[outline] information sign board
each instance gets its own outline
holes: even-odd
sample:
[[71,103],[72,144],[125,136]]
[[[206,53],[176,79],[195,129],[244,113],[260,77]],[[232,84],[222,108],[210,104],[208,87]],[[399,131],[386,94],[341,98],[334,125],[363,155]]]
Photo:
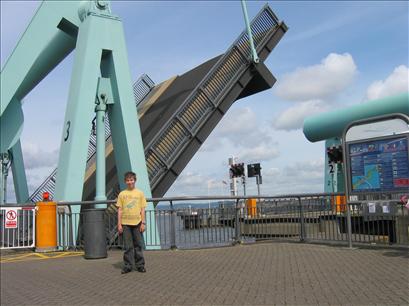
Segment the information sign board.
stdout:
[[386,192],[409,192],[409,165],[408,138],[405,134],[401,136],[387,137],[381,139],[369,140],[365,140],[348,144],[349,170],[349,181],[351,193]]

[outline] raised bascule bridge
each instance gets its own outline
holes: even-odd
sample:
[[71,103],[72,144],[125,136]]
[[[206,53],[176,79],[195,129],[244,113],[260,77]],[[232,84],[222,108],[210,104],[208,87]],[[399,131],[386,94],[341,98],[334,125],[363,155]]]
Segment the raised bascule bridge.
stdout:
[[[10,125],[15,137],[9,137],[1,149],[13,156],[12,168],[17,200],[21,202],[41,202],[44,192],[57,201],[114,200],[123,186],[122,173],[132,168],[138,175],[138,185],[148,197],[159,198],[164,195],[234,102],[238,100],[271,88],[276,80],[264,62],[286,32],[288,26],[277,17],[269,6],[265,5],[250,23],[245,9],[242,5],[247,27],[223,54],[218,55],[181,75],[174,76],[158,84],[154,83],[147,74],[143,74],[133,85],[133,100],[128,89],[126,50],[120,19],[112,14],[108,1],[90,1],[85,4],[45,2],[41,5],[25,33],[2,71],[2,79],[12,86],[2,98],[9,103],[1,117],[11,121],[13,116],[19,119]],[[32,194],[28,196],[23,160],[19,138],[23,122],[20,103],[23,97],[74,49],[76,50],[58,166]],[[19,62],[28,48],[34,45],[34,37],[43,32],[30,56]],[[108,230],[109,240],[116,239],[117,235],[114,223],[110,223]],[[112,205],[105,209],[109,219],[116,218],[116,207]],[[70,205],[71,212],[78,214],[81,210],[80,205]],[[78,222],[71,224],[75,236]],[[147,207],[153,209],[153,202]],[[98,31],[103,27],[106,31]]]
[[[252,21],[251,26],[255,44],[260,60],[258,64],[253,63],[248,45],[248,35],[244,30],[226,52],[211,59],[179,76],[174,76],[156,85],[147,74],[142,75],[133,85],[136,107],[141,129],[145,157],[153,197],[158,198],[164,195],[234,102],[238,100],[271,88],[276,80],[264,62],[287,30],[285,23],[280,21],[267,4]],[[106,177],[108,198],[112,199],[116,198],[122,178],[118,181],[109,123],[107,119],[105,127],[107,166]],[[95,158],[96,136],[91,132],[88,150],[87,167],[84,182],[83,200],[92,200],[95,196]],[[54,195],[57,169],[30,195],[30,201],[41,201],[44,191]]]

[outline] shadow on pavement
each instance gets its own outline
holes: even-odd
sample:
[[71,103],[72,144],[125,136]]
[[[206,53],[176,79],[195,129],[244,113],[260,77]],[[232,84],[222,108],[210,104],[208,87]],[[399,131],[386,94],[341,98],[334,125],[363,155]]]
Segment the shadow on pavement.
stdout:
[[401,250],[403,251],[397,250],[393,250],[395,251],[389,251],[383,252],[383,256],[392,257],[397,257],[408,258],[409,260],[409,254],[408,250]]
[[122,266],[122,262],[118,262],[111,265],[116,269],[122,269],[123,265]]

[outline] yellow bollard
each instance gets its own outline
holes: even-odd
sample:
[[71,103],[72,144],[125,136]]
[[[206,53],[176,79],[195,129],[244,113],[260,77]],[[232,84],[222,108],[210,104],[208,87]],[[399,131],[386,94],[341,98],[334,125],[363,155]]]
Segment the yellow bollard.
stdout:
[[256,199],[248,199],[246,200],[247,214],[248,216],[255,217],[257,214],[257,204]]
[[48,252],[57,250],[57,220],[56,209],[57,207],[56,202],[38,202],[36,205],[36,252]]
[[338,194],[335,198],[336,210],[337,213],[341,212],[345,212],[346,210],[346,196],[338,196]]

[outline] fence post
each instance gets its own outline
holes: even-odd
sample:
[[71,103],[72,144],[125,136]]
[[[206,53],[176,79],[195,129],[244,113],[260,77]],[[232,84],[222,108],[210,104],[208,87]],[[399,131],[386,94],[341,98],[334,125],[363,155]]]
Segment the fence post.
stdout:
[[67,249],[66,232],[66,223],[65,213],[61,213],[60,215],[61,217],[62,229],[62,246],[61,246],[64,251]]
[[70,210],[68,213],[68,241],[68,248],[71,249],[76,249],[76,246],[74,242],[72,228],[72,214]]
[[300,220],[300,241],[303,242],[305,241],[305,228],[304,215],[303,208],[302,204],[301,197],[298,197],[299,206]]
[[170,247],[171,249],[175,249],[177,248],[176,243],[176,227],[175,229],[176,223],[176,213],[173,206],[173,201],[170,201],[171,214],[170,231],[170,241],[171,245]]
[[240,227],[240,214],[239,199],[237,199],[236,201],[235,222],[235,237],[236,243],[240,243],[241,242]]
[[347,224],[348,240],[348,244],[349,248],[352,248],[352,232],[351,215],[350,206],[347,200],[346,204],[347,212]]

